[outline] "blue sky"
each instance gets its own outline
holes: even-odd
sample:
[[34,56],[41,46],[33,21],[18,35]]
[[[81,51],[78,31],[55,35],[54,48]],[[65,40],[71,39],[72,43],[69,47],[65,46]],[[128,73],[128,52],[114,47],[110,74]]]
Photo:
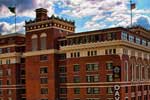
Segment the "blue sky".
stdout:
[[[69,20],[74,20],[76,23],[76,32],[87,31],[101,29],[120,26],[125,27],[129,26],[130,24],[130,0],[0,0],[0,33],[4,34],[13,33],[15,28],[14,19],[14,14],[9,11],[8,6],[14,6],[16,3],[17,21],[17,32],[20,32],[25,33],[24,30],[24,24],[25,20],[35,19],[35,9],[41,7],[45,8],[49,11],[48,14],[50,17],[53,13],[55,16],[59,16]],[[136,5],[136,9],[133,10],[133,24],[136,25],[141,25],[146,28],[150,29],[150,1],[148,0],[132,0]]]

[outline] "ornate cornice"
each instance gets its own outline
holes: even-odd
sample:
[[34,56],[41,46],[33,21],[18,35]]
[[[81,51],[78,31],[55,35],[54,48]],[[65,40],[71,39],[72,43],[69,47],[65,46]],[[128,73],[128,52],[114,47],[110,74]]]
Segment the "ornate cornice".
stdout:
[[145,46],[139,45],[134,43],[128,42],[130,41],[119,40],[115,40],[113,41],[106,41],[102,42],[90,43],[84,44],[74,45],[62,46],[61,45],[60,50],[64,51],[79,50],[93,48],[99,48],[106,47],[117,46],[115,47],[120,46],[121,46],[130,48],[143,51],[149,53],[150,53],[150,48]]
[[73,30],[71,31],[67,29],[57,27],[53,26],[49,27],[45,27],[34,29],[25,31],[27,32],[31,32],[43,30],[49,29],[53,28],[62,30],[70,32],[75,32]]

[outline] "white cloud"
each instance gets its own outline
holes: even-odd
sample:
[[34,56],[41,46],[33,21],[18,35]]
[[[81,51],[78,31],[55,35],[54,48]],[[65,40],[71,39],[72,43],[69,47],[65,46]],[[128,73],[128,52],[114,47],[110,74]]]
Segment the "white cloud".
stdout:
[[102,29],[107,26],[106,25],[106,24],[102,22],[100,23],[98,23],[94,21],[90,21],[86,22],[84,27],[83,28],[87,30],[91,30]]
[[[73,17],[76,21],[80,20],[84,20],[85,17],[88,17],[89,19],[86,23],[85,21],[83,28],[87,30],[99,29],[111,27],[120,26],[129,26],[130,24],[130,17],[129,0],[26,0],[21,2],[20,0],[16,0],[19,2],[17,6],[17,15],[21,17],[24,16],[34,18],[35,16],[35,9],[41,7],[45,8],[48,10],[48,14],[49,16],[53,14],[55,14],[55,4],[58,4],[61,9],[62,7],[62,11],[58,14],[58,16],[62,16],[65,15]],[[6,2],[2,3],[3,5],[0,4],[0,14],[1,14],[0,18],[8,17],[14,15],[8,10],[7,6],[13,2],[12,0],[10,3]],[[150,18],[150,9],[136,9],[132,11],[134,12],[133,22],[137,22],[137,19],[142,15],[149,16]],[[3,26],[3,31],[10,32],[11,32],[13,25],[14,24],[12,24],[1,22],[0,25],[3,23],[4,25],[10,27],[10,29],[6,27],[5,29]]]
[[[51,0],[26,0],[22,2],[19,1],[21,0],[16,0],[17,3],[16,8],[17,16],[21,16],[20,17],[24,16],[29,17],[33,17],[31,18],[35,17],[34,10],[35,12],[35,9],[42,7],[47,9],[49,11],[48,14],[50,15],[54,14],[54,7],[53,9],[54,1],[56,0],[49,1]],[[1,14],[0,18],[8,17],[13,15],[15,15],[11,13],[8,8],[12,2],[13,5],[15,3],[12,1],[10,1],[10,3],[2,1],[1,0],[0,3],[2,2],[2,4],[0,4],[0,16]]]
[[[0,22],[0,31],[2,31],[4,35],[5,34],[14,33],[15,31],[15,24],[10,24],[6,22]],[[17,23],[16,26],[16,32],[24,32],[24,22],[19,22],[21,23]]]
[[11,16],[15,15],[11,13],[8,8],[4,5],[3,4],[0,8],[0,16],[1,14],[0,18],[5,18]]
[[[20,19],[22,17],[26,17],[35,18],[35,9],[42,7],[48,10],[48,15],[50,16],[55,13],[54,10],[54,2],[57,2],[54,0],[49,1],[51,0],[26,0],[21,2],[20,0],[15,0],[19,2],[18,3],[16,7],[16,12],[18,17],[19,15]],[[12,2],[12,4],[15,2],[11,1],[9,2],[1,1],[0,0],[1,5],[0,3],[0,16],[1,14],[0,18],[7,18],[8,16],[8,21],[10,16],[14,16],[14,14],[9,11],[8,7],[9,7]],[[0,23],[0,32],[6,34],[15,32],[15,24],[11,24],[7,22],[3,22],[5,21],[1,22]],[[24,32],[24,21],[20,23],[17,23],[17,32]]]

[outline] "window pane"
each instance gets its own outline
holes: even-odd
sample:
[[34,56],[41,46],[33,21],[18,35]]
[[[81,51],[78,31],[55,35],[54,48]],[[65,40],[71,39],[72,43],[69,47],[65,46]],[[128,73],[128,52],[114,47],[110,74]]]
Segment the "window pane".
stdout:
[[40,38],[41,40],[41,50],[46,49],[46,37],[42,37]]
[[37,38],[33,39],[32,40],[32,51],[38,50],[37,49]]

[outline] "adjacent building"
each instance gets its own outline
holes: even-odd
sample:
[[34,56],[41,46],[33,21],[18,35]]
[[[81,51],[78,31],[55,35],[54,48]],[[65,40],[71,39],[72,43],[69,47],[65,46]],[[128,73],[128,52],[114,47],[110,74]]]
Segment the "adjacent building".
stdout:
[[25,100],[26,97],[25,92],[25,60],[22,56],[23,52],[25,52],[25,36],[19,33],[14,33],[16,34],[0,35],[0,100]]
[[[0,98],[4,100],[8,100],[6,97],[7,93],[6,91],[9,90],[9,86],[10,85],[6,84],[8,79],[13,79],[14,81],[13,85],[16,91],[13,95],[19,96],[17,100],[23,99],[30,100],[150,100],[150,31],[138,26],[130,28],[117,27],[99,30],[77,33],[75,33],[75,23],[62,18],[56,17],[53,15],[50,17],[48,17],[46,9],[40,8],[36,10],[36,19],[25,22],[25,28],[26,32],[25,35],[16,34],[0,36],[0,41],[2,38],[18,36],[12,39],[18,41],[13,44],[5,43],[5,45],[0,45],[0,67],[2,75],[0,78],[1,91],[5,91],[5,95],[1,95]],[[10,68],[14,68],[13,74],[9,77],[6,73],[9,68],[8,66],[13,66]],[[16,48],[21,48],[19,49],[11,49],[13,54],[3,52],[9,47]],[[10,39],[6,39],[7,42]],[[15,66],[10,64],[14,64],[15,62]]]

